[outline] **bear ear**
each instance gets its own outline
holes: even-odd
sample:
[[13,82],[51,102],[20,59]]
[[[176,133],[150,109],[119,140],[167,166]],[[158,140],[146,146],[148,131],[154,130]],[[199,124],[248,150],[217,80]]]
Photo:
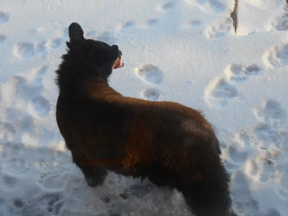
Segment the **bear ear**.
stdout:
[[84,32],[80,25],[79,24],[74,22],[74,23],[71,24],[68,29],[69,33],[69,37],[71,42],[73,42],[79,40],[84,40]]

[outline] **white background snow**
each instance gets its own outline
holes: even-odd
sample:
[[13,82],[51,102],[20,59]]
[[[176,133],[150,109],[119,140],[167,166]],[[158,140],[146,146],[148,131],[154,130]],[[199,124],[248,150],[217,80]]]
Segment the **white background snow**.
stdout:
[[243,216],[288,216],[288,124],[287,120],[288,106],[288,8],[286,0],[239,0],[238,11],[238,29],[235,35],[230,14],[234,7],[234,1],[230,0],[87,0],[0,0],[0,216],[45,216],[52,215],[75,216],[113,216],[190,215],[179,192],[156,187],[147,181],[142,184],[137,180],[109,174],[102,187],[94,188],[88,187],[81,172],[72,162],[70,152],[66,149],[55,120],[55,107],[58,91],[55,82],[55,72],[61,60],[60,56],[65,53],[68,36],[67,27],[75,21],[81,24],[87,37],[118,45],[122,51],[125,67],[114,71],[110,80],[111,86],[124,95],[151,100],[165,100],[177,102],[201,110],[214,127],[221,143],[225,165],[232,175],[231,187],[234,211]]

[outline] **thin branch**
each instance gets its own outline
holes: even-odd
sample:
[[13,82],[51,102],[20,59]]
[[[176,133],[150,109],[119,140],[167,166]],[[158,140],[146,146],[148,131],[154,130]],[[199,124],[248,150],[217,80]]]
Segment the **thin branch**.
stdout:
[[[231,18],[233,19],[233,23],[235,34],[237,30],[238,20],[237,12],[238,8],[238,0],[233,0],[235,1],[234,5],[234,9],[231,14]],[[288,3],[288,0],[286,0],[287,1]]]

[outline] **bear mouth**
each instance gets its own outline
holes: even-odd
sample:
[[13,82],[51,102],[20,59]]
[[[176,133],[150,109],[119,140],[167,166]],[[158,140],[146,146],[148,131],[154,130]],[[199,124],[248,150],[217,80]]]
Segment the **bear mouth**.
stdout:
[[114,69],[120,68],[124,66],[124,63],[121,61],[122,53],[119,49],[119,53],[117,58],[114,63],[113,68]]

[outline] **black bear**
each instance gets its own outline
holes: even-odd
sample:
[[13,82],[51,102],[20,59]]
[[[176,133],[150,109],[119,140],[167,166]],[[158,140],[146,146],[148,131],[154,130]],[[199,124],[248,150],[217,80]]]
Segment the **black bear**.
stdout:
[[157,186],[169,186],[176,189],[182,193],[187,204],[197,216],[227,216],[235,215],[231,209],[231,202],[229,188],[230,179],[223,165],[220,157],[221,153],[218,140],[211,126],[200,112],[177,103],[169,102],[154,102],[123,96],[108,85],[108,78],[113,70],[123,66],[121,59],[122,54],[117,45],[111,46],[103,42],[84,38],[84,33],[79,23],[72,23],[69,27],[69,34],[70,40],[67,44],[68,49],[67,54],[63,55],[63,60],[57,71],[57,83],[59,87],[56,115],[58,126],[68,148],[71,151],[74,163],[82,170],[88,184],[92,187],[100,185],[106,176],[108,170],[116,173],[137,178],[147,178]]

